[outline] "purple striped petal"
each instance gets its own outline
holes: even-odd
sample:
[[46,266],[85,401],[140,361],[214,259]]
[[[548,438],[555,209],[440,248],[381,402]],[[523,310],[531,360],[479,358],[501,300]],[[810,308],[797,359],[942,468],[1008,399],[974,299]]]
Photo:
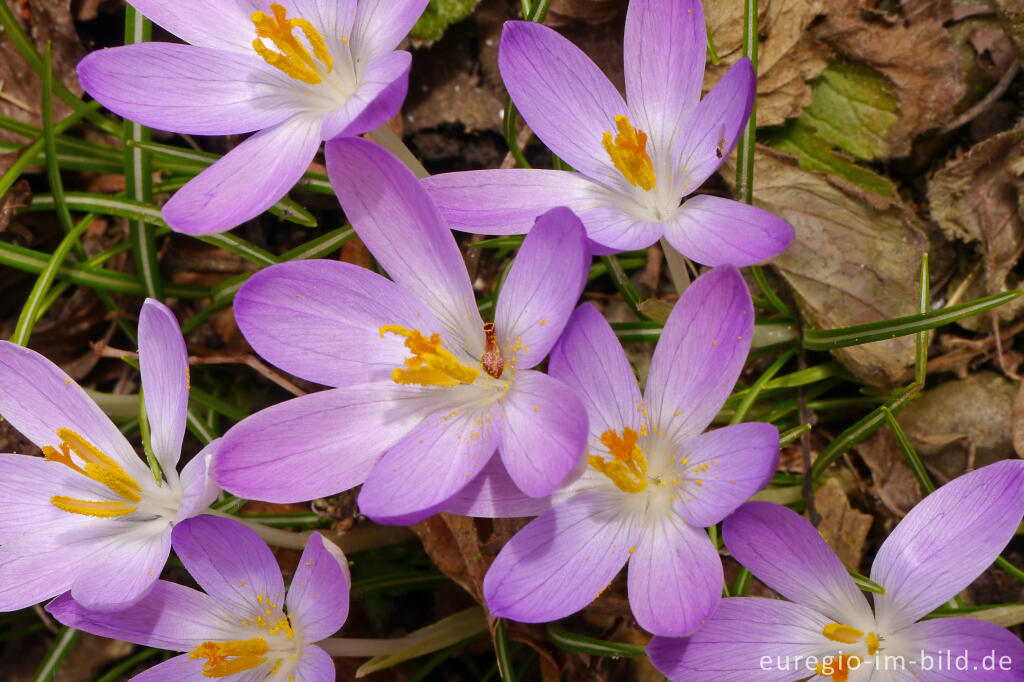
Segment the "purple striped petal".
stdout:
[[66,515],[67,519],[60,525],[39,526],[34,533],[20,536],[0,546],[0,612],[15,611],[26,608],[69,590],[76,577],[85,570],[90,559],[97,549],[94,543],[81,539],[81,535],[89,531],[96,524],[94,519]]
[[534,498],[523,493],[509,475],[500,457],[492,457],[481,473],[449,500],[444,511],[451,513],[475,517],[502,518],[536,516],[551,508],[551,498]]
[[487,407],[465,407],[454,410],[444,409],[431,415],[383,455],[370,473],[358,497],[359,511],[379,523],[406,525],[416,522],[444,508],[445,504],[480,473],[492,457],[498,444],[502,427],[502,420],[498,406],[493,404]]
[[526,123],[551,150],[583,174],[607,186],[628,194],[632,188],[613,164],[602,142],[605,131],[616,131],[615,116],[629,114],[625,101],[600,69],[577,47],[552,29],[533,22],[511,21],[505,24],[499,50],[499,68],[507,90]]
[[531,522],[511,539],[499,553],[486,574],[483,586],[486,602],[492,616],[529,623],[550,621],[567,616],[585,607],[613,580],[626,561],[639,536],[639,516],[624,514],[614,498],[592,493],[574,498],[546,512]]
[[[167,682],[171,679],[175,682],[209,682],[210,677],[203,673],[203,668],[207,661],[203,659],[192,659],[188,653],[171,658],[131,678],[130,682]],[[261,677],[250,676],[246,677],[246,673],[239,674],[232,682],[262,682],[265,670],[256,669],[255,673]]]
[[[69,490],[77,488],[81,475],[69,468],[58,463],[45,461],[41,458],[18,454],[0,454],[0,547],[20,536],[39,533],[41,528],[51,525],[58,526],[70,516],[50,503],[51,498],[56,495],[66,495]],[[0,548],[0,558],[4,554]]]
[[963,682],[966,678],[973,682],[1018,682],[1024,678],[1024,643],[1007,629],[989,622],[968,618],[938,618],[913,624],[899,632],[900,652],[906,652],[908,662],[907,669],[915,678],[933,682]]
[[649,134],[656,158],[667,159],[676,138],[692,121],[687,119],[700,97],[707,49],[703,8],[700,0],[632,0],[627,11],[624,47],[624,62],[627,99],[637,127]]
[[742,277],[734,267],[719,267],[698,277],[679,299],[667,321],[651,360],[645,392],[645,399],[649,423],[654,433],[661,432],[670,442],[683,443],[701,433],[713,419],[734,387],[742,370],[752,339],[754,315],[750,293]]
[[865,599],[834,552],[811,524],[794,512],[782,506],[765,502],[751,502],[742,506],[723,522],[723,540],[733,556],[761,581],[783,596],[826,615],[834,621],[847,624],[869,631],[871,627],[863,627],[859,623],[873,623],[872,615]]
[[152,450],[165,472],[175,469],[180,455],[187,414],[189,390],[189,371],[187,350],[176,317],[166,306],[154,299],[146,299],[140,314],[138,335],[140,364],[146,413],[150,426]]
[[358,88],[349,96],[341,107],[327,114],[324,120],[322,133],[323,139],[330,139],[339,135],[358,135],[377,128],[399,112],[406,96],[411,65],[411,53],[401,51],[385,54],[366,65],[360,74]]
[[144,597],[131,607],[118,611],[97,611],[88,609],[74,600],[69,593],[62,594],[47,605],[46,610],[62,624],[104,637],[123,640],[151,647],[180,651],[186,651],[206,641],[227,641],[235,638],[237,627],[231,620],[232,616],[226,612],[209,596],[196,590],[160,579]]
[[795,237],[793,227],[786,221],[765,210],[747,204],[709,195],[698,195],[687,200],[673,219],[665,223],[665,238],[683,254],[699,262],[714,266],[728,264],[743,266],[770,260],[786,249]]
[[415,176],[396,158],[379,146],[359,138],[335,138],[326,145],[328,174],[346,215],[369,250],[396,283],[419,298],[455,337],[467,344],[466,350],[478,358],[484,351],[484,338],[482,324],[464,262],[451,232]]
[[340,386],[390,380],[392,371],[403,364],[409,353],[401,336],[380,333],[381,326],[391,324],[417,329],[427,336],[445,331],[443,327],[416,297],[378,274],[351,264],[324,260],[282,263],[256,273],[241,287],[234,301],[235,316],[240,329],[255,351],[275,366],[307,380],[333,386]]
[[243,497],[278,502],[304,501],[338,493],[364,482],[381,454],[408,433],[423,417],[417,405],[409,405],[424,390],[387,382],[319,392],[274,405],[248,417],[227,431],[213,464],[213,477],[225,489]]
[[683,194],[690,194],[695,190],[723,164],[737,144],[751,112],[755,91],[755,77],[750,60],[744,56],[734,64],[691,113],[677,133],[673,171],[675,178],[685,183]]
[[163,217],[172,229],[188,234],[201,235],[223,232],[261,214],[286,194],[308,168],[320,144],[322,117],[316,113],[294,115],[276,126],[258,131],[182,187],[163,207]]
[[108,524],[100,531],[109,536],[90,558],[87,567],[77,575],[71,587],[71,596],[86,609],[114,611],[128,607],[135,603],[151,589],[163,569],[169,555],[171,543],[169,525],[162,531],[142,536],[137,532],[132,536],[115,524]]
[[310,644],[303,647],[297,661],[295,672],[295,679],[307,682],[336,682],[336,672],[332,657],[319,647]]
[[680,453],[687,461],[685,467],[691,483],[673,501],[673,508],[690,526],[705,528],[718,523],[769,482],[776,469],[780,454],[778,429],[771,424],[750,422],[724,427],[701,435],[685,443]]
[[211,442],[192,458],[183,468],[180,475],[180,482],[182,490],[182,495],[177,516],[173,520],[176,523],[202,512],[208,508],[218,497],[220,489],[210,474],[210,465],[224,440],[219,438]]
[[405,38],[428,4],[428,0],[358,0],[354,27],[352,32],[351,45],[354,54],[366,63],[393,49]]
[[646,648],[652,664],[673,682],[696,680],[703,682],[792,682],[814,677],[814,666],[806,667],[807,656],[836,655],[836,644],[822,637],[822,629],[832,620],[806,607],[781,600],[744,597],[723,599],[712,617],[699,631],[686,638],[654,637]]
[[229,50],[249,54],[253,53],[252,42],[255,36],[251,15],[257,7],[255,0],[226,0],[215,4],[205,0],[131,0],[131,4],[149,19],[172,34],[193,45]]
[[351,580],[346,559],[339,549],[318,533],[313,533],[308,540],[287,593],[286,601],[289,617],[296,632],[306,641],[319,641],[335,633],[346,621],[349,609],[349,592]]
[[238,521],[205,515],[188,519],[175,526],[171,537],[175,552],[193,578],[205,592],[230,613],[241,619],[253,619],[267,616],[266,610],[284,605],[285,590],[280,570],[272,552],[257,534]]
[[147,126],[179,133],[213,135],[246,133],[278,124],[299,111],[296,82],[267,64],[251,50],[249,54],[238,54],[229,51],[169,43],[150,42],[96,51],[86,56],[77,67],[80,83],[85,90],[108,109],[123,117]]
[[495,312],[495,330],[506,364],[511,363],[519,370],[535,367],[547,355],[562,332],[584,287],[591,259],[582,223],[568,208],[558,207],[545,213],[538,218],[535,226],[526,237],[500,291]]
[[681,636],[689,633],[703,625],[720,601],[724,576],[721,560],[716,549],[703,529],[689,525],[673,513],[646,520],[638,543],[630,558],[628,576],[628,591],[630,606],[639,625],[653,634],[667,636]]
[[873,565],[870,578],[887,590],[886,595],[875,595],[875,606],[880,628],[885,631],[893,631],[916,621],[964,589],[992,564],[1013,536],[1024,515],[1024,460],[1006,460],[982,468],[953,480],[924,499],[899,523],[880,548]]
[[532,370],[519,370],[501,403],[504,421],[500,439],[501,459],[512,478],[521,490],[534,498],[549,495],[578,464],[585,449],[587,438],[587,418],[584,406],[569,387],[552,377]]
[[600,205],[607,200],[599,186],[581,173],[538,169],[496,169],[447,173],[422,178],[421,182],[451,228],[471,233],[497,235],[527,233],[533,226],[538,216],[556,206],[565,206],[577,213]]
[[612,199],[607,204],[580,212],[580,217],[586,227],[589,237],[604,248],[601,252],[593,251],[598,255],[645,248],[657,241],[664,234],[665,226],[662,222],[653,222],[647,217],[637,217],[624,210]]

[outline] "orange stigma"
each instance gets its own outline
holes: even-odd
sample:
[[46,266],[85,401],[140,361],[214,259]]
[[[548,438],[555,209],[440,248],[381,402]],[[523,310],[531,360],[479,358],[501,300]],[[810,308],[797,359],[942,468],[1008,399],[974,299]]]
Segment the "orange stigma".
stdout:
[[497,341],[493,323],[485,323],[483,327],[486,339],[485,344],[485,351],[481,359],[481,363],[486,373],[496,379],[500,378],[505,366]]
[[652,190],[657,182],[651,159],[646,150],[647,134],[633,127],[626,116],[616,115],[615,120],[618,132],[613,141],[613,134],[610,130],[603,134],[603,145],[614,164],[630,184],[646,191]]

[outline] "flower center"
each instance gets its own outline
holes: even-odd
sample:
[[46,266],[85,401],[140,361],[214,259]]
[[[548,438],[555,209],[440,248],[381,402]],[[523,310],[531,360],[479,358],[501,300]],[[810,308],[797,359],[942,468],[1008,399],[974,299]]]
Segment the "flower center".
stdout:
[[[45,460],[61,463],[88,478],[104,485],[124,501],[92,501],[60,496],[51,496],[51,504],[67,512],[90,516],[107,518],[128,515],[135,511],[141,499],[142,487],[120,465],[78,434],[66,428],[57,429],[57,434],[61,441],[59,449],[49,446],[42,448]],[[75,463],[70,455],[73,451],[84,463],[84,468]]]
[[601,442],[613,454],[613,459],[607,460],[595,455],[590,455],[587,460],[592,467],[606,476],[621,490],[628,493],[639,493],[648,487],[647,471],[648,467],[646,457],[638,444],[639,434],[629,427],[624,427],[621,438],[615,430],[607,430],[601,436]]
[[[252,43],[256,53],[268,63],[294,79],[310,84],[318,84],[322,82],[324,73],[330,73],[333,68],[333,60],[329,53],[323,36],[304,18],[286,18],[287,9],[275,2],[271,6],[273,17],[261,11],[255,11],[251,16],[257,36]],[[312,55],[305,45],[293,34],[296,27],[301,31],[312,50]],[[264,43],[264,39],[270,40],[280,52],[275,52]]]
[[[878,635],[872,631],[866,634],[857,628],[839,623],[830,623],[823,628],[822,633],[827,639],[841,644],[854,645],[864,642],[869,656],[874,656],[880,648],[880,641]],[[861,658],[855,655],[844,655],[840,653],[838,656],[825,660],[816,667],[816,674],[825,677],[831,677],[834,682],[846,682],[850,671],[858,668],[861,663]]]
[[[393,369],[392,378],[394,383],[452,387],[463,383],[470,384],[474,382],[479,374],[477,370],[462,363],[450,352],[443,347],[440,335],[435,333],[428,338],[417,330],[407,328],[394,324],[380,326],[380,334],[391,333],[405,338],[404,346],[412,352],[412,356],[404,361],[404,367]],[[500,352],[498,358],[500,363]]]
[[853,655],[840,655],[833,658],[831,657],[819,663],[815,669],[816,674],[825,677],[829,677],[835,682],[847,682],[850,671],[858,669],[861,663],[861,659]]
[[613,140],[613,133],[607,130],[603,135],[603,145],[615,166],[631,185],[650,192],[657,183],[651,159],[646,150],[647,134],[633,127],[626,116],[616,115],[615,120],[618,131]]
[[264,663],[269,652],[269,648],[264,638],[255,638],[247,640],[240,640],[221,642],[205,642],[195,647],[189,654],[189,658],[193,660],[208,659],[203,666],[202,673],[205,677],[219,678],[250,670]]

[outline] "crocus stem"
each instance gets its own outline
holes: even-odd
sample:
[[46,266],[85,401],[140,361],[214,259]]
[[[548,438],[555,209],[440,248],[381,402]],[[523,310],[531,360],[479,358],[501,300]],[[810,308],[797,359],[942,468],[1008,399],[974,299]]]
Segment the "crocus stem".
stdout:
[[275,528],[211,508],[205,509],[204,514],[217,516],[234,520],[244,524],[257,533],[268,544],[283,548],[300,550],[304,549],[312,531],[296,532]]
[[418,642],[422,637],[409,636],[400,638],[376,639],[331,638],[318,642],[317,646],[323,649],[333,657],[369,657],[394,654]]
[[678,294],[682,294],[690,284],[690,279],[684,256],[677,251],[666,239],[662,238],[660,241],[669,269],[669,273]]
[[430,177],[429,173],[405,144],[394,132],[386,122],[374,130],[365,135],[392,153],[408,167],[417,178]]

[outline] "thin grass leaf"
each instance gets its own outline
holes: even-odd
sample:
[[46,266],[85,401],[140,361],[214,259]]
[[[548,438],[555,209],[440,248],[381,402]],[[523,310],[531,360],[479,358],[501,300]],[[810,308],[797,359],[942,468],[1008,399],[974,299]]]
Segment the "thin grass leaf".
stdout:
[[[780,447],[783,447],[795,441],[803,434],[811,430],[812,426],[811,424],[807,423],[795,427],[781,434],[780,435]],[[802,478],[796,475],[793,480],[789,481],[791,484],[798,483]],[[775,478],[773,478],[773,483],[776,483]]]
[[922,490],[926,495],[934,492],[936,488],[924,466],[894,414],[886,405],[881,405],[880,409],[886,420],[896,440],[904,455],[905,460],[917,479]]
[[[929,335],[927,329],[918,333],[916,340],[915,375],[915,382],[923,385],[926,381]],[[922,261],[920,273],[919,294],[919,313],[924,314],[928,312],[930,307],[929,276],[928,252],[922,254]]]
[[744,394],[732,417],[728,423],[732,425],[740,423],[745,417],[751,406],[771,379],[796,355],[796,347],[789,349],[772,364],[754,383]]
[[124,659],[96,680],[96,682],[118,682],[124,679],[127,674],[146,661],[163,652],[161,650],[147,647]]
[[[32,682],[49,682],[53,679],[61,664],[80,635],[80,631],[69,627],[62,627],[56,639],[47,652],[32,678]],[[0,3],[0,6],[6,6],[6,3]]]
[[559,648],[570,652],[595,656],[618,658],[637,658],[646,656],[644,647],[640,645],[602,640],[570,632],[552,625],[547,626],[547,632],[552,643]]
[[515,682],[516,676],[504,619],[498,618],[494,620],[494,622],[492,634],[499,673],[503,682]]

